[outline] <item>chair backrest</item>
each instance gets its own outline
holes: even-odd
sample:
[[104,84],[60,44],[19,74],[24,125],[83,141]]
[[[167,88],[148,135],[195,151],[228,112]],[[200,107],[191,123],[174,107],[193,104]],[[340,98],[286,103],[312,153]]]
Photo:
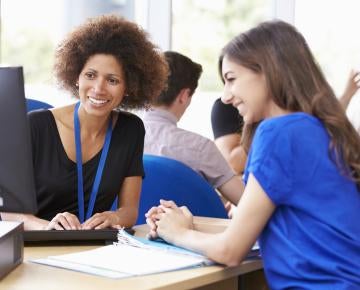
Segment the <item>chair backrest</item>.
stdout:
[[227,213],[219,196],[210,184],[202,177],[189,167],[178,161],[164,157],[149,155],[144,155],[143,160],[145,175],[142,185],[142,189],[141,193],[138,219],[136,224],[140,224],[145,223],[145,219],[144,214],[153,206],[159,205],[159,199],[171,200],[175,201],[178,206],[187,206],[194,215],[201,216],[223,218],[227,218]]
[[28,99],[27,97],[26,101],[27,111],[28,112],[39,109],[48,109],[53,107],[49,104],[45,102],[40,101],[33,99]]

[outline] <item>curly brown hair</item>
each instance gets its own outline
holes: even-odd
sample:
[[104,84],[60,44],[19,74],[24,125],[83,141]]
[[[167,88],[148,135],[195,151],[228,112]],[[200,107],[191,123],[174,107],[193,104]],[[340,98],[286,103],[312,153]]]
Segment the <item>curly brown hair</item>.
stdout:
[[59,45],[55,54],[54,74],[58,81],[60,87],[69,91],[79,98],[76,86],[79,75],[88,59],[95,54],[108,54],[114,56],[122,66],[124,71],[126,86],[126,94],[119,108],[130,109],[139,109],[148,106],[155,97],[157,97],[166,85],[168,70],[167,62],[159,50],[148,38],[148,34],[136,24],[128,21],[119,16],[111,15],[107,15],[89,19],[86,23],[78,27],[67,36]]

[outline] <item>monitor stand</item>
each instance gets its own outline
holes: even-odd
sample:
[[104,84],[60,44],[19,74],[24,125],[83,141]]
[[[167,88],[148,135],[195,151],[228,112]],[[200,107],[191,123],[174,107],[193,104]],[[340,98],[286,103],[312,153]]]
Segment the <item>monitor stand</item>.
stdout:
[[22,263],[23,259],[23,249],[24,245],[23,238],[23,223],[19,222],[5,221],[0,221],[0,251],[1,255],[0,264],[0,279],[1,279],[17,266]]

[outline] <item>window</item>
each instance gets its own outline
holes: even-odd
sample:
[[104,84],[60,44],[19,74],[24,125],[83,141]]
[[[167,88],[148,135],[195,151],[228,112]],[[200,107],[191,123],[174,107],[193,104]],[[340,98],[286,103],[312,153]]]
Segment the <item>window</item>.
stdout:
[[54,52],[57,45],[68,31],[83,22],[86,18],[102,14],[115,13],[122,15],[130,19],[134,19],[134,1],[118,0],[78,0],[74,1],[70,0],[34,0],[30,1],[22,0],[1,0],[1,25],[0,62],[9,65],[23,65],[25,82],[25,91],[27,97],[41,100],[56,106],[63,105],[73,101],[67,92],[61,92],[57,90],[52,75],[52,69],[54,57]]
[[[295,10],[295,24],[304,36],[308,42],[310,47],[314,53],[330,84],[334,89],[336,94],[340,96],[344,89],[351,69],[354,68],[360,70],[360,39],[358,35],[358,13],[360,10],[360,2],[356,0],[332,1],[320,0],[316,1],[306,0],[296,1]],[[347,112],[355,127],[360,128],[360,93],[358,92],[352,100],[348,108]]]
[[199,86],[192,99],[192,102],[183,117],[179,123],[180,127],[196,132],[211,139],[213,138],[210,120],[210,113],[212,105],[216,98],[220,97],[222,93],[222,83],[219,77],[218,72],[217,63],[219,54],[223,46],[236,35],[260,22],[270,18],[272,0],[219,0],[215,1],[199,0],[172,0],[173,25],[172,30],[172,49],[186,55],[203,66],[203,72]]

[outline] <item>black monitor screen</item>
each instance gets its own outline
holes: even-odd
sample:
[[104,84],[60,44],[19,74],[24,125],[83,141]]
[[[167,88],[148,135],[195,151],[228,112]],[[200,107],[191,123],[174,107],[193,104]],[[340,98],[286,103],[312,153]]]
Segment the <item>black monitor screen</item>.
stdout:
[[9,212],[32,213],[36,213],[36,198],[33,171],[30,135],[29,126],[26,113],[23,73],[22,67],[0,67],[0,212]]

